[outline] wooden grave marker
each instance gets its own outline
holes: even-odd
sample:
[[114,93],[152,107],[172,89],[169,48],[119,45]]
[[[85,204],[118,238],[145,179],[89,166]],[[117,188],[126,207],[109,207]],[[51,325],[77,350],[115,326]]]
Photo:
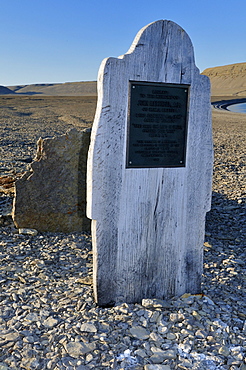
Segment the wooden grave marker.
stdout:
[[98,100],[88,157],[87,184],[87,216],[92,219],[93,263],[94,294],[97,304],[104,306],[122,302],[140,302],[144,298],[155,298],[164,299],[187,292],[199,293],[203,266],[203,248],[206,212],[210,210],[213,154],[209,79],[200,73],[194,62],[193,46],[189,37],[181,27],[171,21],[161,20],[150,24],[140,30],[127,53],[117,58],[107,58],[102,62],[98,77]]

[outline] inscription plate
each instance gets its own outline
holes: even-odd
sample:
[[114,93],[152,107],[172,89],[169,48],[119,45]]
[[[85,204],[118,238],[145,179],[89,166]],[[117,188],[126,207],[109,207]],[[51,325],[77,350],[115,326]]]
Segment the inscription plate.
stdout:
[[188,115],[188,105],[189,85],[130,81],[129,85],[130,93],[129,99],[128,122],[127,145],[126,168],[173,167],[185,167],[187,127]]

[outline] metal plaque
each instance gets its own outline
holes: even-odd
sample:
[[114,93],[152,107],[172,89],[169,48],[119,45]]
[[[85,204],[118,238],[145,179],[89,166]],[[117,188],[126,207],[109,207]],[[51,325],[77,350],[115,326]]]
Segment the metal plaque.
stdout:
[[130,81],[129,86],[130,91],[129,98],[128,122],[126,168],[185,167],[187,126],[188,116],[188,105],[189,85]]

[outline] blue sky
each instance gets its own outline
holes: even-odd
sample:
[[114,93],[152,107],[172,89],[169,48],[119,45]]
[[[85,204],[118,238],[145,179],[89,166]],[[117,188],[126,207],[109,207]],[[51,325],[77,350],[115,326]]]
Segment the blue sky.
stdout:
[[48,83],[96,80],[99,67],[102,60],[106,57],[116,57],[125,53],[129,48],[137,32],[147,24],[160,19],[167,19],[176,22],[187,32],[191,39],[194,47],[196,63],[200,71],[210,67],[235,63],[246,62],[246,0],[123,0],[0,0],[0,84],[5,86],[12,85],[36,83]]

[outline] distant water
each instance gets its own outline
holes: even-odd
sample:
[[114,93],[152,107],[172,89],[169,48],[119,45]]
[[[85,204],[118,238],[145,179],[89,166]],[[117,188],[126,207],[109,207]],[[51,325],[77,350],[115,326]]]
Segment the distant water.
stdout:
[[238,103],[240,104],[236,104],[230,105],[228,106],[227,109],[233,112],[242,113],[246,113],[246,103]]

